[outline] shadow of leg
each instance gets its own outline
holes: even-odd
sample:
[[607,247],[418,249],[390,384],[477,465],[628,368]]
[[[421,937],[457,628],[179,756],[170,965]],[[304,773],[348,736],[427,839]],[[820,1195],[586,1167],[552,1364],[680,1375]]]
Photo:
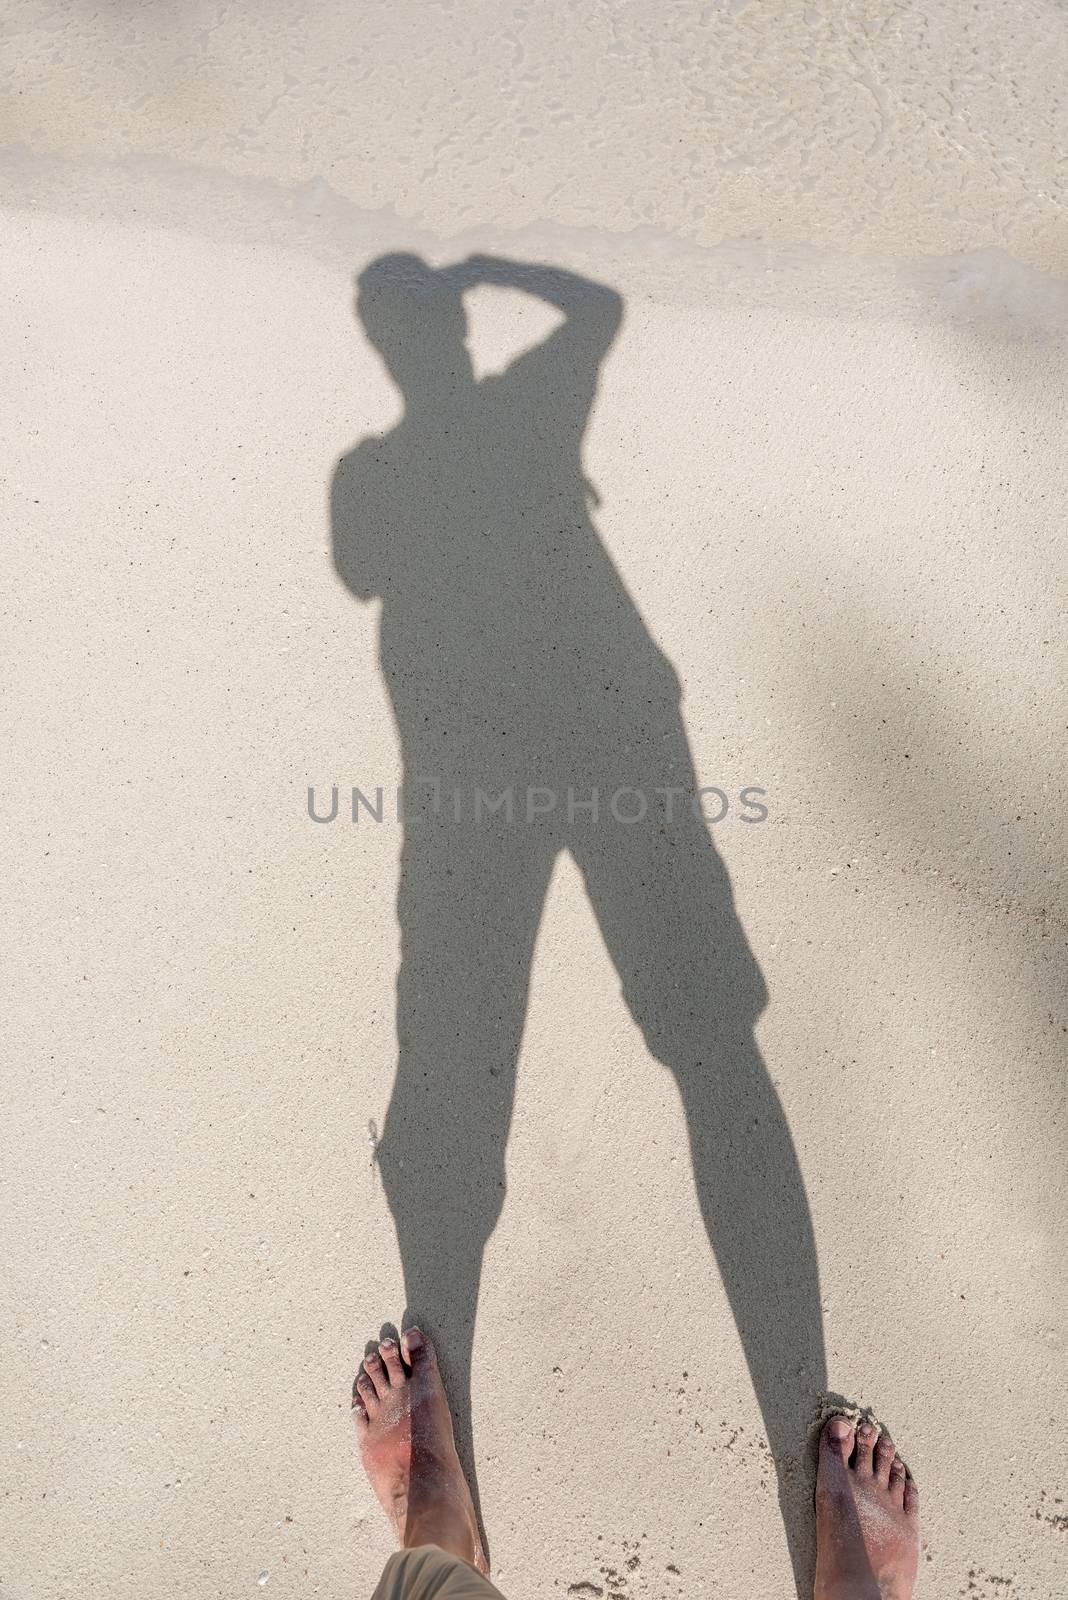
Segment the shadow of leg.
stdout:
[[[675,1073],[687,1119],[694,1176],[702,1216],[739,1332],[776,1465],[780,1501],[799,1593],[811,1594],[812,1538],[811,1476],[806,1459],[807,1431],[816,1397],[825,1385],[825,1366],[816,1251],[808,1204],[794,1147],[782,1109],[753,1036],[753,1026],[766,1001],[766,988],[734,907],[730,882],[704,822],[694,818],[687,803],[670,828],[649,820],[632,827],[609,824],[580,838],[576,853],[629,1006],[652,1054]],[[675,771],[685,771],[681,753]]]
[[799,1596],[810,1596],[815,1560],[811,1465],[807,1457],[807,1436],[816,1399],[825,1388],[826,1374],[815,1242],[801,1172],[783,1111],[751,1033],[734,1038],[720,1034],[710,1060],[674,1063],[687,1117],[695,1184],[703,1218],[743,1347],[776,1469],[780,1504]]
[[527,835],[498,828],[474,828],[428,819],[405,838],[398,901],[403,956],[397,985],[398,1069],[377,1157],[395,1224],[405,1277],[407,1326],[418,1322],[435,1340],[453,1414],[460,1459],[479,1510],[471,1410],[471,1359],[483,1253],[504,1203],[504,1154],[512,1108],[516,1060],[525,1016],[533,944],[552,859],[536,853]]
[[415,1141],[398,1133],[402,1116],[412,1130],[395,1097],[379,1152],[384,1185],[393,1212],[404,1271],[406,1307],[402,1326],[421,1326],[434,1341],[453,1417],[457,1448],[479,1520],[484,1550],[489,1550],[481,1520],[471,1408],[471,1363],[483,1250],[496,1222],[504,1196],[503,1162],[483,1164],[477,1172],[462,1154],[452,1159],[444,1150],[439,1156],[413,1160]]

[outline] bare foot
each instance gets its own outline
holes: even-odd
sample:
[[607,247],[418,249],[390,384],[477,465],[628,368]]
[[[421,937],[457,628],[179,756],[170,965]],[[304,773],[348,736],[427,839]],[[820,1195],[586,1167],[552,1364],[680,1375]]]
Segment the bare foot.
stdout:
[[402,1545],[408,1548],[432,1543],[489,1573],[480,1541],[472,1499],[456,1452],[451,1417],[432,1344],[415,1327],[402,1335],[400,1351],[393,1340],[383,1340],[377,1352],[366,1357],[356,1387],[353,1405],[364,1470]]
[[821,1432],[816,1493],[817,1551],[815,1600],[910,1600],[916,1576],[919,1544],[918,1529],[919,1498],[917,1488],[888,1435],[869,1422],[853,1423],[841,1415],[828,1419]]

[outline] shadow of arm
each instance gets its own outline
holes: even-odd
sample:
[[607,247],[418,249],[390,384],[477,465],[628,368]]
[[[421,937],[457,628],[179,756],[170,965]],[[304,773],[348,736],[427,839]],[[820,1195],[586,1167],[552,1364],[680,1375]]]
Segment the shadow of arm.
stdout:
[[338,461],[331,483],[330,499],[331,548],[334,568],[342,582],[361,601],[370,601],[380,591],[373,552],[374,541],[371,537],[368,472],[365,447],[361,446]]
[[566,322],[543,343],[558,349],[565,344],[581,352],[581,359],[596,368],[609,348],[622,322],[624,301],[616,291],[606,285],[560,267],[536,262],[524,262],[488,255],[473,255],[452,269],[450,275],[461,291],[483,285],[517,289],[543,300],[563,312]]
[[[557,454],[561,461],[574,461],[597,393],[601,365],[622,322],[624,301],[614,289],[562,268],[475,254],[449,271],[460,291],[482,284],[520,290],[545,301],[563,313],[564,321],[547,337],[517,357],[502,374],[489,381],[498,387],[498,394],[537,432],[544,455]],[[599,497],[589,480],[583,479],[583,492],[588,502],[599,505]]]

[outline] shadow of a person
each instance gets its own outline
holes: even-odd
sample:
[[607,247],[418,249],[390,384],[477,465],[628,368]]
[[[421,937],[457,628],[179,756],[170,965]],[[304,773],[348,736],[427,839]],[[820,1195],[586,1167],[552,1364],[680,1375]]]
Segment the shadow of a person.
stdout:
[[[754,1026],[767,990],[736,913],[729,881],[694,795],[698,789],[673,668],[655,644],[592,522],[580,448],[603,360],[623,317],[618,294],[563,270],[480,256],[439,271],[412,255],[378,258],[359,276],[357,313],[403,397],[405,414],[386,436],[367,437],[337,465],[331,492],[335,569],[360,601],[381,598],[380,659],[399,730],[407,802],[398,898],[402,953],[397,989],[398,1070],[378,1154],[404,1267],[409,1321],[421,1319],[442,1338],[464,1465],[473,1468],[469,1391],[471,1350],[483,1252],[505,1200],[505,1151],[536,930],[557,851],[569,850],[579,867],[627,1003],[652,1055],[675,1074],[685,1109],[697,1196],[746,1356],[779,1474],[780,1497],[799,1583],[811,1561],[799,1459],[824,1364],[816,1253],[802,1177],[783,1112],[754,1040]],[[479,283],[521,288],[561,310],[563,323],[500,374],[476,381],[467,349],[463,292]],[[679,1330],[683,1346],[700,1339],[700,1329]]]

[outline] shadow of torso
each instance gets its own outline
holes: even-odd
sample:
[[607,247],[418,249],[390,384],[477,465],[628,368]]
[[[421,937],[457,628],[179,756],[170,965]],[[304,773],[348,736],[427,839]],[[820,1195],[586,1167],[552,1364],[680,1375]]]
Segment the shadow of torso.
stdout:
[[660,755],[636,750],[644,729],[659,736],[678,718],[679,680],[654,642],[593,524],[588,504],[594,492],[583,474],[579,453],[592,387],[575,361],[574,341],[557,335],[518,359],[504,374],[457,383],[446,411],[408,412],[388,435],[366,439],[341,463],[335,486],[335,545],[338,567],[357,594],[381,596],[380,662],[394,709],[406,772],[471,787],[505,783],[549,786],[563,799],[567,789],[597,784],[628,765],[633,780]]

